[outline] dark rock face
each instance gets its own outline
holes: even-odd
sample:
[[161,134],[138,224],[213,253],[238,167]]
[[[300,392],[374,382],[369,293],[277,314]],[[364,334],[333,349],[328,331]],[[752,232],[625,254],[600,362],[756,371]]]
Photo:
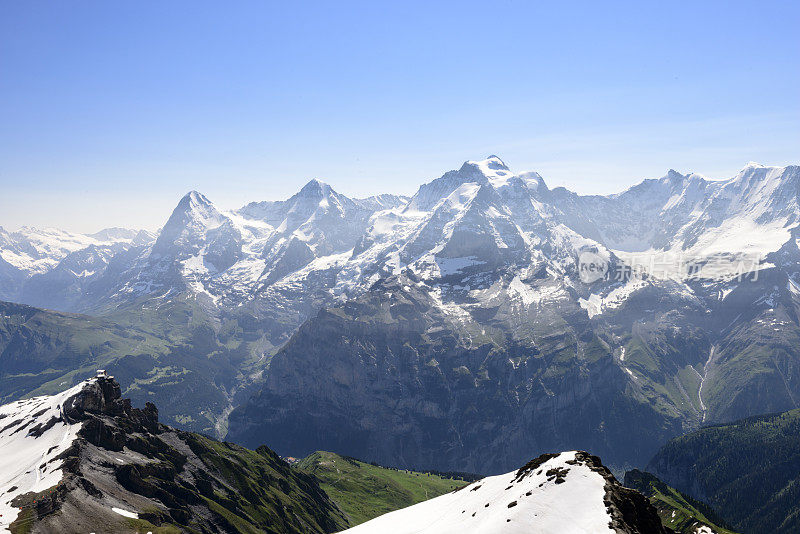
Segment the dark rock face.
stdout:
[[[581,311],[567,307],[516,318],[501,306],[464,327],[431,303],[431,297],[405,280],[379,282],[370,293],[339,308],[324,311],[304,326],[272,361],[263,391],[231,415],[228,439],[250,446],[268,443],[283,455],[304,456],[316,450],[330,450],[386,465],[413,468],[493,473],[506,472],[524,463],[532,451],[592,449],[618,465],[636,458],[644,463],[662,441],[681,432],[681,421],[640,400],[630,389],[629,380],[608,351],[608,344]],[[518,326],[514,335],[501,331],[512,321]],[[481,328],[487,332],[482,343],[471,342],[481,337]]]
[[717,288],[693,287],[704,299],[686,298],[669,283],[645,287],[619,307],[590,319],[583,309],[568,302],[557,302],[522,311],[500,298],[494,306],[465,307],[461,315],[449,315],[431,291],[409,274],[378,281],[366,295],[322,311],[306,323],[272,360],[262,391],[231,414],[228,439],[251,446],[266,442],[285,455],[301,456],[323,449],[399,467],[495,473],[507,471],[523,463],[531,452],[584,449],[597,452],[614,468],[645,464],[664,442],[704,424],[794,407],[800,396],[800,329],[797,325],[797,296],[790,291],[785,273],[766,270],[754,281],[740,283],[720,303]]
[[[129,400],[121,398],[119,384],[112,379],[97,378],[64,403],[63,418],[82,425],[74,445],[61,455],[64,476],[57,486],[38,495],[29,494],[18,497],[13,504],[29,511],[12,526],[12,531],[29,527],[25,532],[116,532],[134,528],[141,531],[153,530],[158,526],[203,533],[225,532],[318,533],[338,531],[348,524],[342,513],[323,491],[313,477],[294,470],[265,446],[254,452],[231,444],[217,442],[200,435],[174,430],[159,423],[157,407],[149,403],[142,409],[132,408]],[[138,520],[128,519],[112,511],[114,507],[138,513]]]

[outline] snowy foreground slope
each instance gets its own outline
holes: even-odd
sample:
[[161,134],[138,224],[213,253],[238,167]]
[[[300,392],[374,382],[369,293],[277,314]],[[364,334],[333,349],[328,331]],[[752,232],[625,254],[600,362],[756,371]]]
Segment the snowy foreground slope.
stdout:
[[465,533],[486,534],[523,534],[615,533],[654,533],[667,532],[662,526],[655,510],[643,496],[632,490],[622,487],[597,458],[579,450],[541,456],[515,472],[485,478],[451,493],[384,515],[345,531],[352,534],[461,534]]
[[87,383],[83,383],[57,395],[32,398],[8,404],[0,408],[0,529],[5,530],[17,517],[20,508],[11,505],[14,499],[29,492],[42,492],[58,484],[62,477],[61,465],[63,461],[59,456],[73,444],[81,427],[81,422],[71,422],[64,416],[69,404]]

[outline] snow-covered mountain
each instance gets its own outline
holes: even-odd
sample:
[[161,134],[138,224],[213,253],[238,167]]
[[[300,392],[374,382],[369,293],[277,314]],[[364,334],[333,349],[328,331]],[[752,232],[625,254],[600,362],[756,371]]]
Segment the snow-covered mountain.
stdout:
[[[152,334],[180,323],[181,331],[163,345],[134,343],[145,361],[161,349],[169,359],[146,365],[131,363],[131,373],[145,385],[153,375],[173,384],[200,379],[219,390],[180,420],[212,422],[220,433],[243,385],[264,385],[262,394],[234,415],[233,436],[256,446],[263,435],[275,434],[284,453],[295,455],[327,446],[310,442],[295,410],[320,416],[307,425],[325,425],[345,412],[348,416],[324,435],[343,445],[363,431],[352,454],[388,463],[401,451],[409,465],[432,467],[446,441],[449,467],[499,472],[522,461],[526,442],[537,441],[541,450],[592,449],[614,464],[647,455],[659,441],[704,422],[793,407],[800,398],[800,356],[793,347],[800,302],[800,166],[766,167],[751,163],[730,180],[716,181],[673,171],[612,196],[586,196],[548,186],[537,172],[513,172],[498,156],[464,164],[421,186],[411,198],[388,195],[353,200],[314,179],[287,200],[251,203],[239,209],[225,210],[197,191],[182,198],[157,236],[107,233],[58,239],[58,255],[27,251],[20,239],[0,233],[0,297],[44,307],[124,318]],[[416,421],[414,444],[379,430],[379,415]],[[475,398],[482,399],[481,424],[498,425],[497,435],[514,434],[513,444],[476,429]],[[633,419],[645,427],[641,443],[629,443],[619,437]],[[224,362],[225,378],[209,381],[208,362]],[[46,272],[20,275],[20,266],[40,261]],[[437,426],[438,444],[425,438],[432,420]],[[417,395],[415,402],[394,404],[399,393]],[[587,435],[603,436],[598,443],[569,441]],[[27,385],[26,369],[17,364],[13,372]],[[493,448],[514,447],[514,454],[492,454]],[[187,358],[173,365],[176,350]],[[530,431],[545,423],[548,433]],[[485,450],[483,458],[463,456]],[[580,407],[582,419],[569,418]]]
[[112,250],[121,248],[127,245],[147,244],[153,237],[149,232],[117,228],[108,228],[93,234],[78,234],[52,228],[41,229],[29,227],[23,227],[17,231],[9,232],[0,227],[0,256],[7,263],[28,276],[32,276],[46,273],[57,267],[61,261],[73,253],[92,247],[100,247]]
[[461,534],[467,532],[484,534],[629,533],[666,534],[656,511],[642,495],[621,486],[600,461],[584,452],[572,452],[542,455],[515,472],[485,478],[450,493],[384,515],[345,531],[354,534]]
[[[275,341],[276,345],[323,305],[359,294],[381,277],[407,271],[432,286],[445,301],[484,300],[497,293],[498,286],[528,303],[540,300],[543,290],[531,281],[533,274],[556,281],[547,298],[562,298],[572,288],[592,303],[578,282],[579,253],[589,250],[605,263],[609,277],[627,270],[645,271],[650,278],[684,281],[695,276],[718,281],[768,265],[767,257],[792,244],[800,219],[798,200],[800,168],[749,165],[728,181],[710,181],[697,174],[684,175],[671,170],[663,178],[645,181],[615,196],[581,196],[561,188],[550,190],[538,173],[514,173],[495,155],[484,160],[466,162],[463,166],[421,186],[412,198],[387,195],[352,200],[315,179],[286,201],[253,202],[236,211],[224,211],[199,192],[188,193],[179,203],[157,237],[123,230],[107,230],[91,236],[27,229],[14,233],[0,231],[0,298],[71,311],[90,311],[133,300],[186,292],[221,310],[250,305],[261,315],[283,316],[287,326]],[[594,302],[601,302],[616,285],[593,286]],[[604,305],[585,305],[590,313],[600,313]],[[108,273],[104,270],[114,257],[120,259]],[[71,300],[68,292],[91,295]],[[622,291],[629,294],[640,285]]]
[[94,234],[78,234],[52,228],[42,229],[24,227],[17,231],[9,232],[0,227],[0,299],[28,303],[34,305],[64,309],[72,308],[77,297],[91,281],[102,278],[113,257],[121,258],[130,250],[150,244],[155,237],[149,232],[117,228],[108,228]]
[[[326,308],[309,318],[273,358],[261,392],[231,414],[230,438],[253,446],[270,435],[278,452],[299,456],[319,449],[334,450],[386,464],[497,473],[521,461],[534,442],[537,450],[585,448],[597,451],[615,466],[646,459],[659,442],[702,423],[795,407],[800,394],[800,353],[790,345],[800,331],[798,322],[800,259],[797,245],[799,168],[749,165],[733,179],[717,182],[673,172],[614,196],[580,196],[561,189],[550,190],[538,174],[515,174],[497,157],[467,163],[422,186],[405,206],[375,213],[354,249],[326,265],[327,281],[315,303]],[[308,269],[285,278],[301,289],[315,270]],[[626,435],[633,420],[640,428],[634,441]]]
[[190,193],[179,204],[146,259],[133,271],[121,293],[138,295],[188,289],[225,308],[252,301],[260,309],[278,309],[293,301],[306,302],[304,317],[321,304],[355,296],[383,276],[409,271],[431,285],[447,299],[486,299],[486,291],[506,273],[515,272],[520,280],[506,279],[504,290],[530,302],[539,298],[541,291],[529,281],[533,272],[558,281],[561,296],[579,280],[578,261],[581,251],[589,250],[607,263],[610,275],[631,266],[644,270],[650,278],[684,281],[699,275],[711,280],[728,280],[741,272],[743,262],[748,272],[769,265],[765,257],[790,243],[800,220],[797,193],[800,172],[797,167],[764,167],[752,163],[729,181],[709,181],[696,174],[682,175],[672,170],[659,180],[648,180],[616,196],[580,196],[563,189],[549,190],[538,173],[514,173],[494,155],[486,160],[469,162],[422,186],[411,199],[385,196],[355,201],[335,192],[331,187],[314,179],[287,201],[252,203],[234,212],[223,212],[198,193]]

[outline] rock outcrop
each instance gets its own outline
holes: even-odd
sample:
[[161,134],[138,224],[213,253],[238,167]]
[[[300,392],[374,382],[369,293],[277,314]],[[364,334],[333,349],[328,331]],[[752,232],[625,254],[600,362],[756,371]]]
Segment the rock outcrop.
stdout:
[[[218,442],[201,435],[176,430],[159,423],[157,407],[149,403],[142,409],[133,408],[129,400],[121,398],[119,384],[111,378],[100,376],[88,381],[57,405],[60,415],[29,427],[27,439],[36,440],[44,427],[77,429],[66,449],[52,461],[62,470],[54,486],[18,495],[11,503],[18,515],[10,526],[12,532],[72,533],[99,532],[145,532],[160,527],[189,532],[228,532],[320,533],[337,531],[347,524],[343,514],[321,489],[314,478],[295,470],[265,446],[253,451],[231,444]],[[10,488],[0,488],[1,494]]]

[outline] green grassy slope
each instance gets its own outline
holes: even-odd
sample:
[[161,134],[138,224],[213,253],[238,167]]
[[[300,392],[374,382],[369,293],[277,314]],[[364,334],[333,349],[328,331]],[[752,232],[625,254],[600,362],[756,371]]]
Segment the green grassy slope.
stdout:
[[319,487],[316,480],[306,474],[291,468],[272,451],[265,447],[252,451],[233,444],[218,442],[198,434],[178,433],[202,461],[210,474],[221,482],[215,491],[205,494],[203,498],[212,510],[225,517],[237,532],[262,532],[265,525],[275,532],[294,532],[298,530],[306,532],[329,532],[347,527],[345,519]]
[[669,484],[684,492],[709,503],[733,527],[744,532],[800,532],[800,409],[777,414],[754,417],[716,426],[711,426],[672,440],[663,447],[650,462],[647,469]]
[[318,451],[308,456],[298,464],[297,468],[318,478],[321,486],[348,516],[353,526],[388,512],[409,506],[454,490],[467,484],[464,480],[454,479],[432,474],[393,469],[376,466],[329,452]]
[[718,534],[734,534],[733,531],[720,525],[724,523],[709,506],[688,496],[669,486],[650,473],[633,470],[625,473],[624,485],[638,491],[648,497],[651,502],[656,508],[664,525],[682,534],[694,534],[699,525],[706,525],[710,527]]

